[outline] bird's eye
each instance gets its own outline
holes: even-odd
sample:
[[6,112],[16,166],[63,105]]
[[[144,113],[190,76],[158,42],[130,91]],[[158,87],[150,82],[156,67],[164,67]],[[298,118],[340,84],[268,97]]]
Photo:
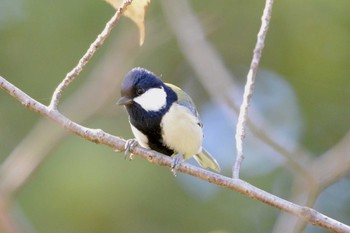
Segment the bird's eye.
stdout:
[[143,94],[145,91],[143,88],[137,88],[136,91],[136,93],[138,96]]

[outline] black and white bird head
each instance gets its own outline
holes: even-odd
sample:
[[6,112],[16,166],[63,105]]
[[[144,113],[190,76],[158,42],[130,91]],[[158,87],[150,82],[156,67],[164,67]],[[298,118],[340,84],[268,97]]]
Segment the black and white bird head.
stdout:
[[138,111],[138,115],[140,112],[144,112],[144,114],[152,112],[153,114],[157,112],[164,113],[175,100],[176,102],[176,95],[169,87],[165,85],[161,79],[151,72],[143,68],[137,68],[133,69],[127,73],[122,83],[121,90],[121,97],[118,102],[119,105],[125,105],[130,115],[133,110]]

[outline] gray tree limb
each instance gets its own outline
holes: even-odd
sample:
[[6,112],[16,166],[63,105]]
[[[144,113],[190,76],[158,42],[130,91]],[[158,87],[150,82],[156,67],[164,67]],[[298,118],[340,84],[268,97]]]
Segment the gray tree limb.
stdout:
[[[344,224],[321,213],[311,208],[298,205],[283,199],[258,188],[242,180],[230,178],[186,163],[183,163],[178,166],[178,171],[188,174],[206,181],[229,189],[240,193],[251,198],[256,199],[262,202],[296,216],[316,226],[322,227],[333,232],[342,233],[346,233],[350,232],[350,226]],[[107,133],[100,129],[91,129],[78,124],[72,121],[66,117],[57,110],[44,105],[35,100],[18,88],[0,76],[0,87],[20,102],[25,107],[32,111],[36,112],[54,121],[63,127],[68,131],[95,143],[109,146],[115,150],[124,151],[125,140],[119,137]],[[156,165],[171,167],[173,162],[171,158],[150,150],[138,146],[130,150],[132,153],[141,157]],[[0,188],[0,195],[8,195],[9,191],[21,183],[16,180],[12,180],[14,181],[1,183]],[[22,169],[26,169],[24,166]],[[11,184],[10,186],[5,184]]]

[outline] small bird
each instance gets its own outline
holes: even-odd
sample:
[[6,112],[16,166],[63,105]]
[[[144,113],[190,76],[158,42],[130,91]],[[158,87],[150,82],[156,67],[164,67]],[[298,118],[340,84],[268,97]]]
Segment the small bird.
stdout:
[[124,105],[128,113],[130,126],[136,140],[128,140],[126,151],[129,151],[131,147],[138,143],[143,147],[154,150],[161,153],[174,158],[172,169],[175,175],[177,166],[184,160],[192,157],[204,168],[209,168],[216,172],[220,172],[220,167],[216,160],[202,147],[203,137],[202,124],[195,106],[189,95],[176,86],[171,84],[165,83],[153,73],[143,68],[134,68],[126,74],[121,86],[121,97],[116,104],[120,105]]

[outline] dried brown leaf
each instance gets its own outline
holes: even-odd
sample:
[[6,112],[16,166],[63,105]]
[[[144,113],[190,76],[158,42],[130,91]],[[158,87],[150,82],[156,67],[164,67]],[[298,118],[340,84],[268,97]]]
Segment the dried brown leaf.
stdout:
[[[147,7],[151,0],[133,0],[132,4],[130,5],[124,13],[124,15],[134,21],[137,26],[139,29],[140,37],[140,41],[139,39],[140,47],[144,42],[145,36],[145,32],[144,19]],[[107,2],[112,5],[115,9],[118,9],[123,2],[123,0],[104,0]]]

